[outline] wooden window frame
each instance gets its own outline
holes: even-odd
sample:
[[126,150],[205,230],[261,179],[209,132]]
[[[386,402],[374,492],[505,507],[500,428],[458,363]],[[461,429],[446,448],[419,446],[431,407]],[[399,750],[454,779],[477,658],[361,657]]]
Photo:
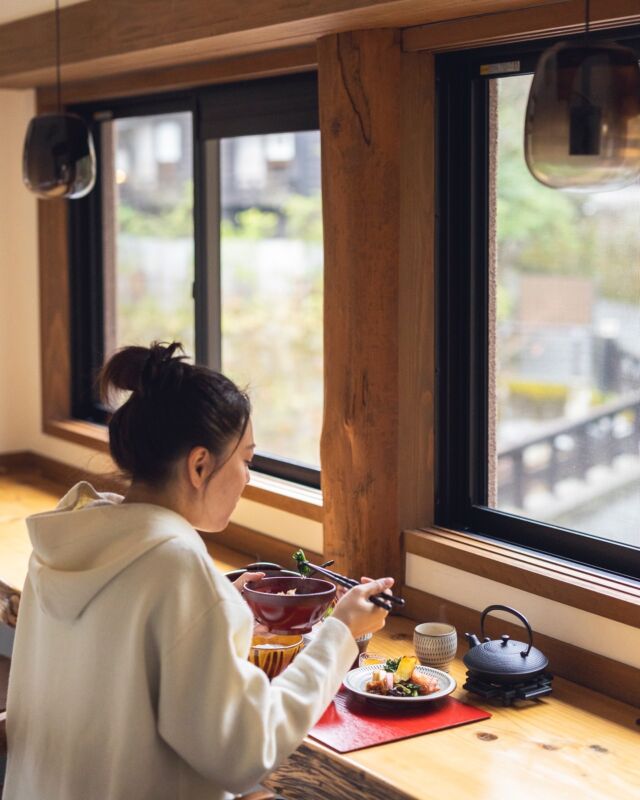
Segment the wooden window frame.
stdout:
[[[87,71],[94,79],[65,84],[65,96],[74,102],[141,93],[144,87],[174,89],[222,81],[319,68],[323,170],[328,179],[340,171],[339,153],[325,152],[325,142],[348,125],[351,151],[380,155],[387,142],[379,137],[364,141],[357,118],[371,90],[371,68],[350,51],[374,52],[376,61],[396,81],[392,90],[384,86],[384,102],[388,102],[399,120],[402,151],[400,174],[400,214],[387,204],[383,192],[373,194],[370,203],[386,204],[385,217],[400,236],[399,275],[403,311],[399,324],[391,317],[379,331],[395,346],[400,372],[397,393],[400,425],[387,423],[375,396],[369,398],[368,414],[378,412],[377,419],[387,425],[390,447],[396,446],[397,464],[393,464],[393,452],[373,474],[357,382],[346,387],[326,373],[325,406],[330,425],[345,426],[360,463],[369,465],[367,475],[343,467],[338,453],[335,484],[343,478],[358,499],[357,507],[345,510],[354,495],[325,484],[323,497],[284,510],[324,521],[326,557],[341,557],[345,572],[358,566],[355,547],[364,548],[372,517],[367,516],[368,497],[375,496],[395,507],[397,521],[381,530],[380,553],[367,553],[369,570],[385,567],[402,582],[402,567],[387,560],[386,553],[400,549],[400,532],[422,528],[422,533],[433,531],[433,502],[435,362],[432,321],[435,313],[434,246],[434,159],[433,155],[435,86],[433,54],[441,50],[471,46],[490,39],[497,27],[511,41],[529,37],[542,13],[551,25],[561,27],[568,8],[572,10],[571,24],[578,25],[583,3],[570,2],[453,22],[441,22],[404,31],[401,64],[397,66],[392,48],[380,45],[384,32],[372,30],[351,34],[333,34],[321,39],[318,55],[314,44],[286,51],[265,52],[194,65],[184,65],[106,77]],[[105,453],[108,449],[104,429],[69,419],[69,306],[64,203],[39,203],[40,282],[43,432]],[[370,253],[377,254],[378,241],[361,244],[362,209],[353,201],[354,215],[338,231],[343,246],[351,245],[353,256],[341,266],[355,272],[366,267]],[[463,567],[473,574],[479,574],[491,563],[493,579],[509,584],[510,565],[505,563],[495,543],[486,547],[486,560],[467,558]],[[344,59],[356,68],[361,83],[352,103],[336,89]],[[606,0],[612,16],[639,15],[633,0]],[[41,111],[52,109],[56,98],[51,88],[38,90],[38,106]],[[280,508],[283,495],[267,488],[254,500]],[[550,587],[559,586],[569,565],[558,565],[559,578],[548,577]],[[449,545],[440,543],[434,556],[446,563]],[[407,532],[401,555],[416,548]],[[526,588],[533,592],[542,591],[534,579],[527,578]],[[379,126],[379,112],[375,104],[370,125]],[[324,456],[335,455],[331,441],[324,444]],[[374,209],[367,208],[366,223],[376,222]],[[388,474],[400,478],[396,489],[386,478]],[[341,546],[340,537],[354,540],[347,549]],[[592,14],[598,14],[605,4],[592,4]],[[367,158],[361,169],[371,168],[372,158]],[[580,608],[578,595],[568,602]],[[326,259],[339,260],[330,252]]]
[[[38,232],[39,256],[41,387],[42,431],[46,434],[103,453],[109,453],[107,429],[104,425],[73,418],[71,385],[72,375],[71,343],[72,337],[72,290],[69,273],[68,208],[65,201],[38,202]],[[120,76],[65,86],[64,97],[67,105],[138,94],[150,85],[159,91],[166,85],[178,90],[239,80],[286,75],[316,69],[315,48],[307,47],[262,53],[252,57],[243,56],[218,62],[185,66],[168,75],[165,71],[137,73],[124,82]],[[316,521],[322,521],[322,494],[320,490],[263,474],[254,473],[253,482],[246,487],[243,497]],[[37,91],[37,111],[42,114],[55,109],[56,98],[51,89],[44,88]]]
[[[490,83],[494,77],[481,74],[480,64],[518,63],[517,75],[533,71],[539,55],[548,43],[537,41],[441,55],[438,60],[440,157],[439,184],[440,209],[438,314],[439,412],[436,524],[472,532],[566,560],[571,565],[581,563],[640,581],[640,549],[582,531],[572,531],[541,520],[504,512],[492,502],[490,487],[490,363],[489,359],[492,321],[490,310],[490,202],[492,174],[490,147]],[[621,28],[615,38],[628,39],[637,47],[637,29]]]

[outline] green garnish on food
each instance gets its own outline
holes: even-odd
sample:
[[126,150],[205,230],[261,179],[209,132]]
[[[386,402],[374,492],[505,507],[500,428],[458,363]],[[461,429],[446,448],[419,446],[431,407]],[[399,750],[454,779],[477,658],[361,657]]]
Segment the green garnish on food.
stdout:
[[326,619],[333,614],[334,609],[334,605],[332,603],[327,609],[323,615],[322,620]]
[[302,549],[298,549],[297,551],[293,553],[292,557],[297,563],[297,567],[300,574],[304,577],[308,577],[312,575],[312,571],[305,563],[307,559]]
[[401,662],[401,657],[394,659],[387,659],[384,665],[384,671],[393,673],[396,672],[399,666],[400,660]]

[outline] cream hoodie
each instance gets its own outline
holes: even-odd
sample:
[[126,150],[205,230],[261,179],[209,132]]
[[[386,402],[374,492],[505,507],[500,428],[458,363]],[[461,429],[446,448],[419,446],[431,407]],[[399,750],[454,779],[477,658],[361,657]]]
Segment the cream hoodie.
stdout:
[[62,500],[55,511],[33,516],[27,521],[33,549],[19,615],[10,679],[7,717],[9,758],[3,800],[220,800],[249,789],[295,749],[326,708],[358,651],[347,626],[331,617],[310,646],[271,684],[260,670],[247,661],[253,625],[251,613],[234,586],[216,570],[199,536],[182,516],[156,505],[122,503],[118,495],[98,494],[88,483],[79,483]]

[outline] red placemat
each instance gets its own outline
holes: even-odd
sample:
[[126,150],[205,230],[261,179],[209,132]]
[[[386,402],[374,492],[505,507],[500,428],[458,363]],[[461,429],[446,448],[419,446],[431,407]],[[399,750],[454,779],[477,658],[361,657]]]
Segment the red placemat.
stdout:
[[460,702],[450,697],[409,707],[388,703],[384,706],[356,697],[342,687],[320,720],[309,734],[314,739],[339,752],[343,753],[490,718],[491,714],[475,707]]

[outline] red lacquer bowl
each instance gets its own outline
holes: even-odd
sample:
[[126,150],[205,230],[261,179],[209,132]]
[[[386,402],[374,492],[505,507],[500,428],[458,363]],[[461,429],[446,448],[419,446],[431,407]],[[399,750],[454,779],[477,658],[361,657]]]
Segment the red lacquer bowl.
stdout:
[[[314,624],[320,620],[336,594],[336,587],[328,581],[314,578],[292,577],[270,577],[244,586],[243,594],[257,621],[267,626],[270,631],[277,634],[308,633]],[[296,594],[292,595],[277,594],[296,588]]]

